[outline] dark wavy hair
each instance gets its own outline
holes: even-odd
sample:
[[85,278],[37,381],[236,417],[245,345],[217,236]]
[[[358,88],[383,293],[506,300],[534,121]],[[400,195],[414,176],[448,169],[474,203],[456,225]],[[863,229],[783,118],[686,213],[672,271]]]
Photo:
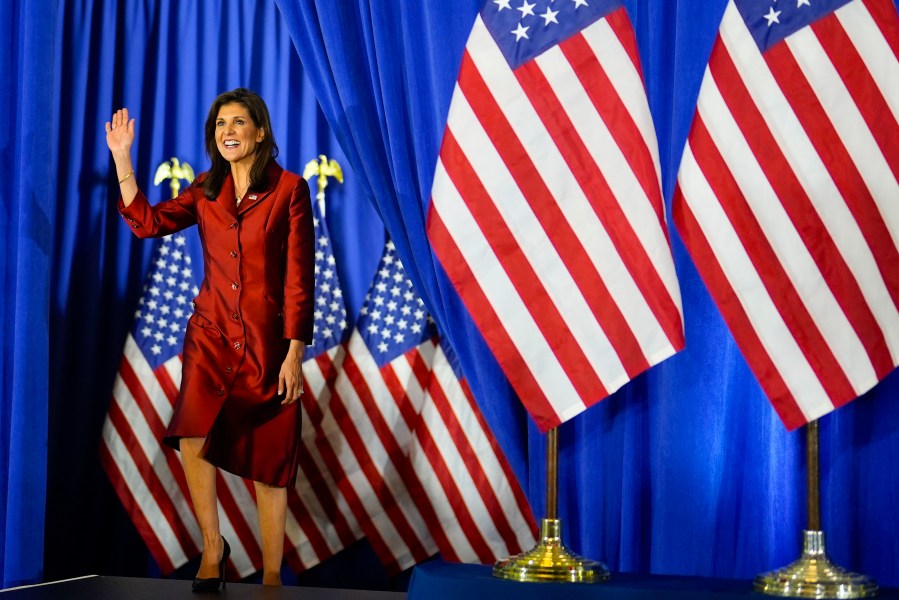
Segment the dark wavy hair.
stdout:
[[266,168],[278,155],[278,149],[271,126],[269,112],[265,103],[259,95],[245,88],[236,88],[217,97],[210,108],[205,125],[205,136],[206,152],[211,162],[209,173],[202,185],[206,198],[214,199],[218,196],[225,179],[230,172],[230,164],[219,152],[216,141],[216,123],[219,112],[222,106],[233,103],[239,104],[246,108],[255,126],[265,132],[264,139],[257,145],[253,164],[249,174],[250,184],[249,191],[257,191],[264,188],[266,181]]

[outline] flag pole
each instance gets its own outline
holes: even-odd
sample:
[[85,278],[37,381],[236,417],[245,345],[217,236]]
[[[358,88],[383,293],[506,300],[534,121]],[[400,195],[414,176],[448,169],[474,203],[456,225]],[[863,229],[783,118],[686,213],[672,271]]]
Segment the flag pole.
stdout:
[[493,576],[500,578],[526,582],[559,582],[592,583],[608,581],[611,577],[608,568],[601,563],[575,555],[566,549],[561,539],[561,522],[557,516],[558,481],[558,428],[551,428],[547,434],[547,468],[546,515],[541,524],[541,541],[530,551],[498,561],[493,567]]
[[754,581],[754,590],[771,596],[832,599],[868,598],[877,595],[878,587],[876,583],[864,575],[847,571],[832,563],[826,555],[820,513],[819,444],[819,429],[817,420],[813,420],[806,427],[808,528],[803,531],[803,549],[801,557],[786,567],[758,575]]

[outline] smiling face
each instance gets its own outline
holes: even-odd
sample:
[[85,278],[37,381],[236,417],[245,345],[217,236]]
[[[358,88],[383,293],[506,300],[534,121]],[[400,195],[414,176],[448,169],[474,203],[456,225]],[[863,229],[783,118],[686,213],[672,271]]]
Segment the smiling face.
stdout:
[[255,156],[257,144],[265,138],[265,131],[255,125],[246,107],[238,103],[229,103],[221,106],[216,119],[215,128],[215,137],[218,150],[225,159],[232,163],[244,164],[248,167],[252,166]]

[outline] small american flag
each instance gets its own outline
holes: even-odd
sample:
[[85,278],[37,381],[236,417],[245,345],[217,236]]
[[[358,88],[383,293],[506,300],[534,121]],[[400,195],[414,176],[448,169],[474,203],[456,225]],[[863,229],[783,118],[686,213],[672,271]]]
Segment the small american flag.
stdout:
[[541,428],[547,429],[573,417],[684,346],[679,290],[666,230],[656,138],[646,98],[633,31],[620,0],[490,0],[477,17],[467,43],[436,170],[428,219],[428,236],[441,263],[521,400]]
[[676,224],[745,357],[786,426],[793,428],[824,415],[870,389],[899,363],[899,144],[899,20],[892,0],[736,0],[727,5],[700,92],[696,114],[681,164],[674,204]]
[[384,563],[393,571],[402,570],[440,551],[450,560],[488,562],[533,545],[533,520],[523,494],[504,457],[489,432],[465,383],[457,378],[439,344],[436,329],[398,259],[392,242],[388,242],[348,346],[345,360],[329,408],[328,421],[345,435],[347,443],[336,455],[333,470],[341,475],[339,485],[345,496],[356,498],[357,519]]

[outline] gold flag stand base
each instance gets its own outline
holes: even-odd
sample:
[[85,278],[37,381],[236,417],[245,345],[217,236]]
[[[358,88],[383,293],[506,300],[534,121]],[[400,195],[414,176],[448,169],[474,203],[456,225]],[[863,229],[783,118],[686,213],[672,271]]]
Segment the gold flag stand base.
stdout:
[[831,563],[825,553],[823,532],[818,530],[804,530],[803,555],[797,560],[784,568],[758,575],[754,581],[754,590],[767,595],[800,598],[837,599],[867,598],[875,596],[879,590],[877,584],[864,575],[847,571]]
[[518,555],[501,560],[494,565],[492,576],[524,582],[560,582],[591,583],[607,581],[611,578],[608,568],[601,563],[575,555],[565,548],[561,540],[561,522],[557,519],[543,519],[541,526],[542,540],[531,550]]

